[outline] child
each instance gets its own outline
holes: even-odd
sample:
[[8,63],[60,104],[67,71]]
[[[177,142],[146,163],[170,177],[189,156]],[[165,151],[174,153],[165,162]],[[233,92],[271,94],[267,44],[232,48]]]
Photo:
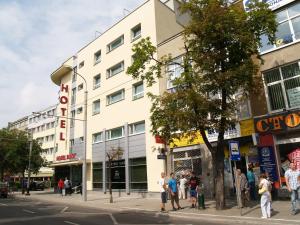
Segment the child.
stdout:
[[202,209],[205,209],[204,192],[204,186],[202,182],[200,182],[197,189],[198,197],[198,208],[199,210],[201,206]]

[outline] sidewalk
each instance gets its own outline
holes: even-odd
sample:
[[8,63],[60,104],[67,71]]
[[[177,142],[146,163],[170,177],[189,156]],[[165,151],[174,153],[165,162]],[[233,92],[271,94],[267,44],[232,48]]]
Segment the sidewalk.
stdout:
[[[87,195],[87,201],[84,203],[80,194],[72,194],[72,196],[64,196],[48,191],[42,192],[31,192],[31,196],[26,196],[19,193],[15,193],[15,197],[19,199],[33,199],[37,201],[46,201],[56,203],[78,205],[108,210],[140,210],[158,213],[160,209],[160,198],[143,198],[135,196],[122,196],[120,198],[118,193],[113,193],[114,203],[109,203],[109,195],[99,191],[89,191]],[[244,208],[241,210],[236,207],[235,202],[227,202],[227,209],[223,210],[216,210],[214,201],[206,201],[206,205],[207,209],[203,210],[194,209],[190,208],[191,203],[187,200],[181,200],[180,203],[184,209],[175,212],[169,211],[170,216],[176,216],[191,217],[204,216],[216,218],[238,219],[241,220],[257,219],[261,218],[261,211],[259,202],[253,204],[249,207]],[[273,209],[272,216],[268,221],[299,223],[300,219],[300,213],[294,216],[290,216],[290,201],[274,201],[272,204]],[[169,200],[167,206],[167,210],[171,210],[171,205]]]

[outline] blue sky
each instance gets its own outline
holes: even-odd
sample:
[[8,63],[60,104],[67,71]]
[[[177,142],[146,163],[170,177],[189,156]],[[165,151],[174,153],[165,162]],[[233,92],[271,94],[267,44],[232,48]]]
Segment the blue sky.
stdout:
[[146,0],[0,0],[0,99],[1,103],[0,108],[0,128],[6,126],[8,122],[14,121],[33,112],[57,103],[57,97],[58,87],[53,84],[50,79],[50,74],[64,62],[68,58],[73,55],[81,48],[95,38],[95,31],[103,32],[119,20],[124,16],[124,9],[132,11]]

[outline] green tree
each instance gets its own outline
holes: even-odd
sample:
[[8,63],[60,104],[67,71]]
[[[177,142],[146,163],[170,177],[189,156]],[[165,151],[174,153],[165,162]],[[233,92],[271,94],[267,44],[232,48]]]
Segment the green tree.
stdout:
[[[29,151],[29,144],[31,140],[28,133],[24,131],[16,130],[0,129],[0,158],[1,162],[0,164],[1,180],[5,172],[9,174],[16,174],[21,173],[23,178],[25,173],[28,169]],[[42,166],[46,165],[44,158],[40,155],[44,152],[40,145],[36,140],[32,140],[31,165],[30,169],[32,173],[37,173]]]
[[[262,34],[266,34],[270,42],[274,43],[276,28],[275,16],[265,3],[253,0],[249,7],[249,12],[245,12],[240,3],[232,4],[227,0],[190,0],[181,4],[182,13],[188,13],[190,17],[189,23],[183,29],[185,52],[182,63],[172,62],[171,56],[166,56],[159,59],[155,58],[156,50],[149,38],[143,39],[138,43],[134,45],[132,50],[135,54],[135,62],[127,69],[127,73],[135,78],[145,80],[148,86],[152,85],[156,80],[162,76],[162,68],[172,64],[179,64],[183,69],[181,76],[174,81],[176,92],[170,93],[166,92],[159,96],[149,94],[153,102],[151,111],[152,133],[166,138],[170,141],[179,137],[178,131],[193,136],[196,130],[200,132],[207,147],[211,153],[212,157],[216,205],[216,209],[223,209],[225,205],[224,184],[224,132],[236,122],[236,110],[238,101],[232,97],[238,90],[243,92],[246,97],[257,88],[259,81],[258,69],[261,62],[259,56],[260,38]],[[211,129],[216,130],[218,134],[217,147],[213,147],[207,138],[205,131]],[[221,98],[216,98],[217,93]]]

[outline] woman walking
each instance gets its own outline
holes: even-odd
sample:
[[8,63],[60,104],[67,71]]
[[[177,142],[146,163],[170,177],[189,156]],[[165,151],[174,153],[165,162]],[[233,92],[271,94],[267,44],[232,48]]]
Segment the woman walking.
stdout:
[[270,184],[268,180],[267,181],[266,176],[265,174],[261,174],[260,177],[259,190],[259,194],[261,194],[261,205],[262,217],[260,218],[270,218],[271,216],[271,195],[269,189]]

